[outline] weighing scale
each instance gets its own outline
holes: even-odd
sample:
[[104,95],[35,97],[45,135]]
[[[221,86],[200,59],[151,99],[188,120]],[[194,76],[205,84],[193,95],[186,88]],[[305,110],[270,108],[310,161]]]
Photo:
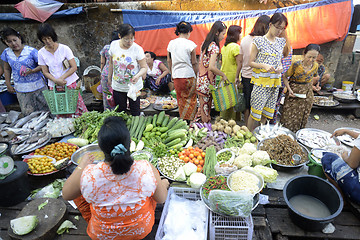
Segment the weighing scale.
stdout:
[[8,144],[4,143],[0,143],[0,179],[4,179],[16,170],[14,168],[14,163],[13,159],[9,156],[5,155],[4,154],[8,148]]

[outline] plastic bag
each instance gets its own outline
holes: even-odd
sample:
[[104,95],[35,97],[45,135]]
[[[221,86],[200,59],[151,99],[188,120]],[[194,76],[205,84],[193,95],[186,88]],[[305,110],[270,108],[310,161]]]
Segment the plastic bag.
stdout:
[[217,174],[224,175],[228,175],[237,170],[239,169],[235,166],[226,162],[227,163],[223,163],[221,164],[217,163],[214,168],[214,169],[216,173]]
[[136,101],[137,97],[140,96],[141,92],[140,92],[143,87],[143,81],[139,80],[134,84],[130,83],[129,85],[129,89],[127,95],[127,97],[131,98],[134,101]]
[[234,111],[237,112],[243,112],[246,108],[246,106],[244,94],[242,90],[243,89],[238,89],[237,97],[237,101],[235,106],[234,107]]
[[231,216],[248,217],[251,213],[253,205],[253,199],[254,195],[246,191],[237,191],[239,192],[220,190],[212,190],[209,195],[209,203],[210,207],[213,211]]

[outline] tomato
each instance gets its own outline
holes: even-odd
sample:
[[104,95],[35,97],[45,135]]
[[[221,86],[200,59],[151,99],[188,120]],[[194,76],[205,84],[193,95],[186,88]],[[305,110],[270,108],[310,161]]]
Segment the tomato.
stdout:
[[200,152],[196,151],[194,151],[194,156],[196,157],[200,155]]
[[202,152],[201,155],[204,159],[206,154],[205,153],[205,152]]
[[204,160],[200,160],[199,163],[202,167],[204,164]]
[[182,155],[178,157],[182,160],[184,160],[185,157]]
[[190,154],[189,157],[191,159],[195,158],[194,157],[194,154]]
[[179,158],[184,155],[182,153],[181,151],[178,155]]
[[189,157],[185,157],[184,160],[185,164],[186,163],[190,161],[190,158]]
[[194,162],[195,165],[199,165],[199,160],[197,159],[195,159]]
[[199,155],[197,158],[199,160],[203,160],[202,156]]
[[197,168],[197,172],[201,172],[202,170],[202,166],[198,165]]
[[189,150],[193,150],[193,147],[191,146],[187,149]]

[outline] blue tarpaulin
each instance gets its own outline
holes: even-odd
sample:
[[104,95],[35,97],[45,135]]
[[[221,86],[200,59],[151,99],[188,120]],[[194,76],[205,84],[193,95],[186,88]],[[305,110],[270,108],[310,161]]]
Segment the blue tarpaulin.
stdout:
[[[84,7],[80,7],[76,8],[73,8],[60,11],[56,12],[53,14],[52,14],[50,18],[59,18],[68,16],[73,15],[77,15],[82,13],[85,12]],[[33,19],[23,18],[23,17],[21,13],[0,13],[0,21],[22,21],[31,20]]]

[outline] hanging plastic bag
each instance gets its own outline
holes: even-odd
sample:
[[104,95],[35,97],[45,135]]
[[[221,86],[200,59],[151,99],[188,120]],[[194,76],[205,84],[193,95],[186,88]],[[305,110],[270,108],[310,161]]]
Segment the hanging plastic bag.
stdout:
[[220,190],[211,190],[209,196],[209,203],[210,207],[213,211],[227,215],[232,216],[248,217],[251,213],[253,205],[253,199],[254,195],[246,191],[237,191],[239,192]]
[[140,96],[141,92],[140,92],[143,87],[143,80],[142,82],[140,78],[135,84],[130,83],[129,85],[129,89],[127,95],[127,97],[131,98],[134,101],[136,101],[137,97]]
[[246,108],[245,99],[243,91],[243,90],[242,86],[240,89],[238,86],[237,100],[236,105],[234,107],[235,112],[243,112]]

